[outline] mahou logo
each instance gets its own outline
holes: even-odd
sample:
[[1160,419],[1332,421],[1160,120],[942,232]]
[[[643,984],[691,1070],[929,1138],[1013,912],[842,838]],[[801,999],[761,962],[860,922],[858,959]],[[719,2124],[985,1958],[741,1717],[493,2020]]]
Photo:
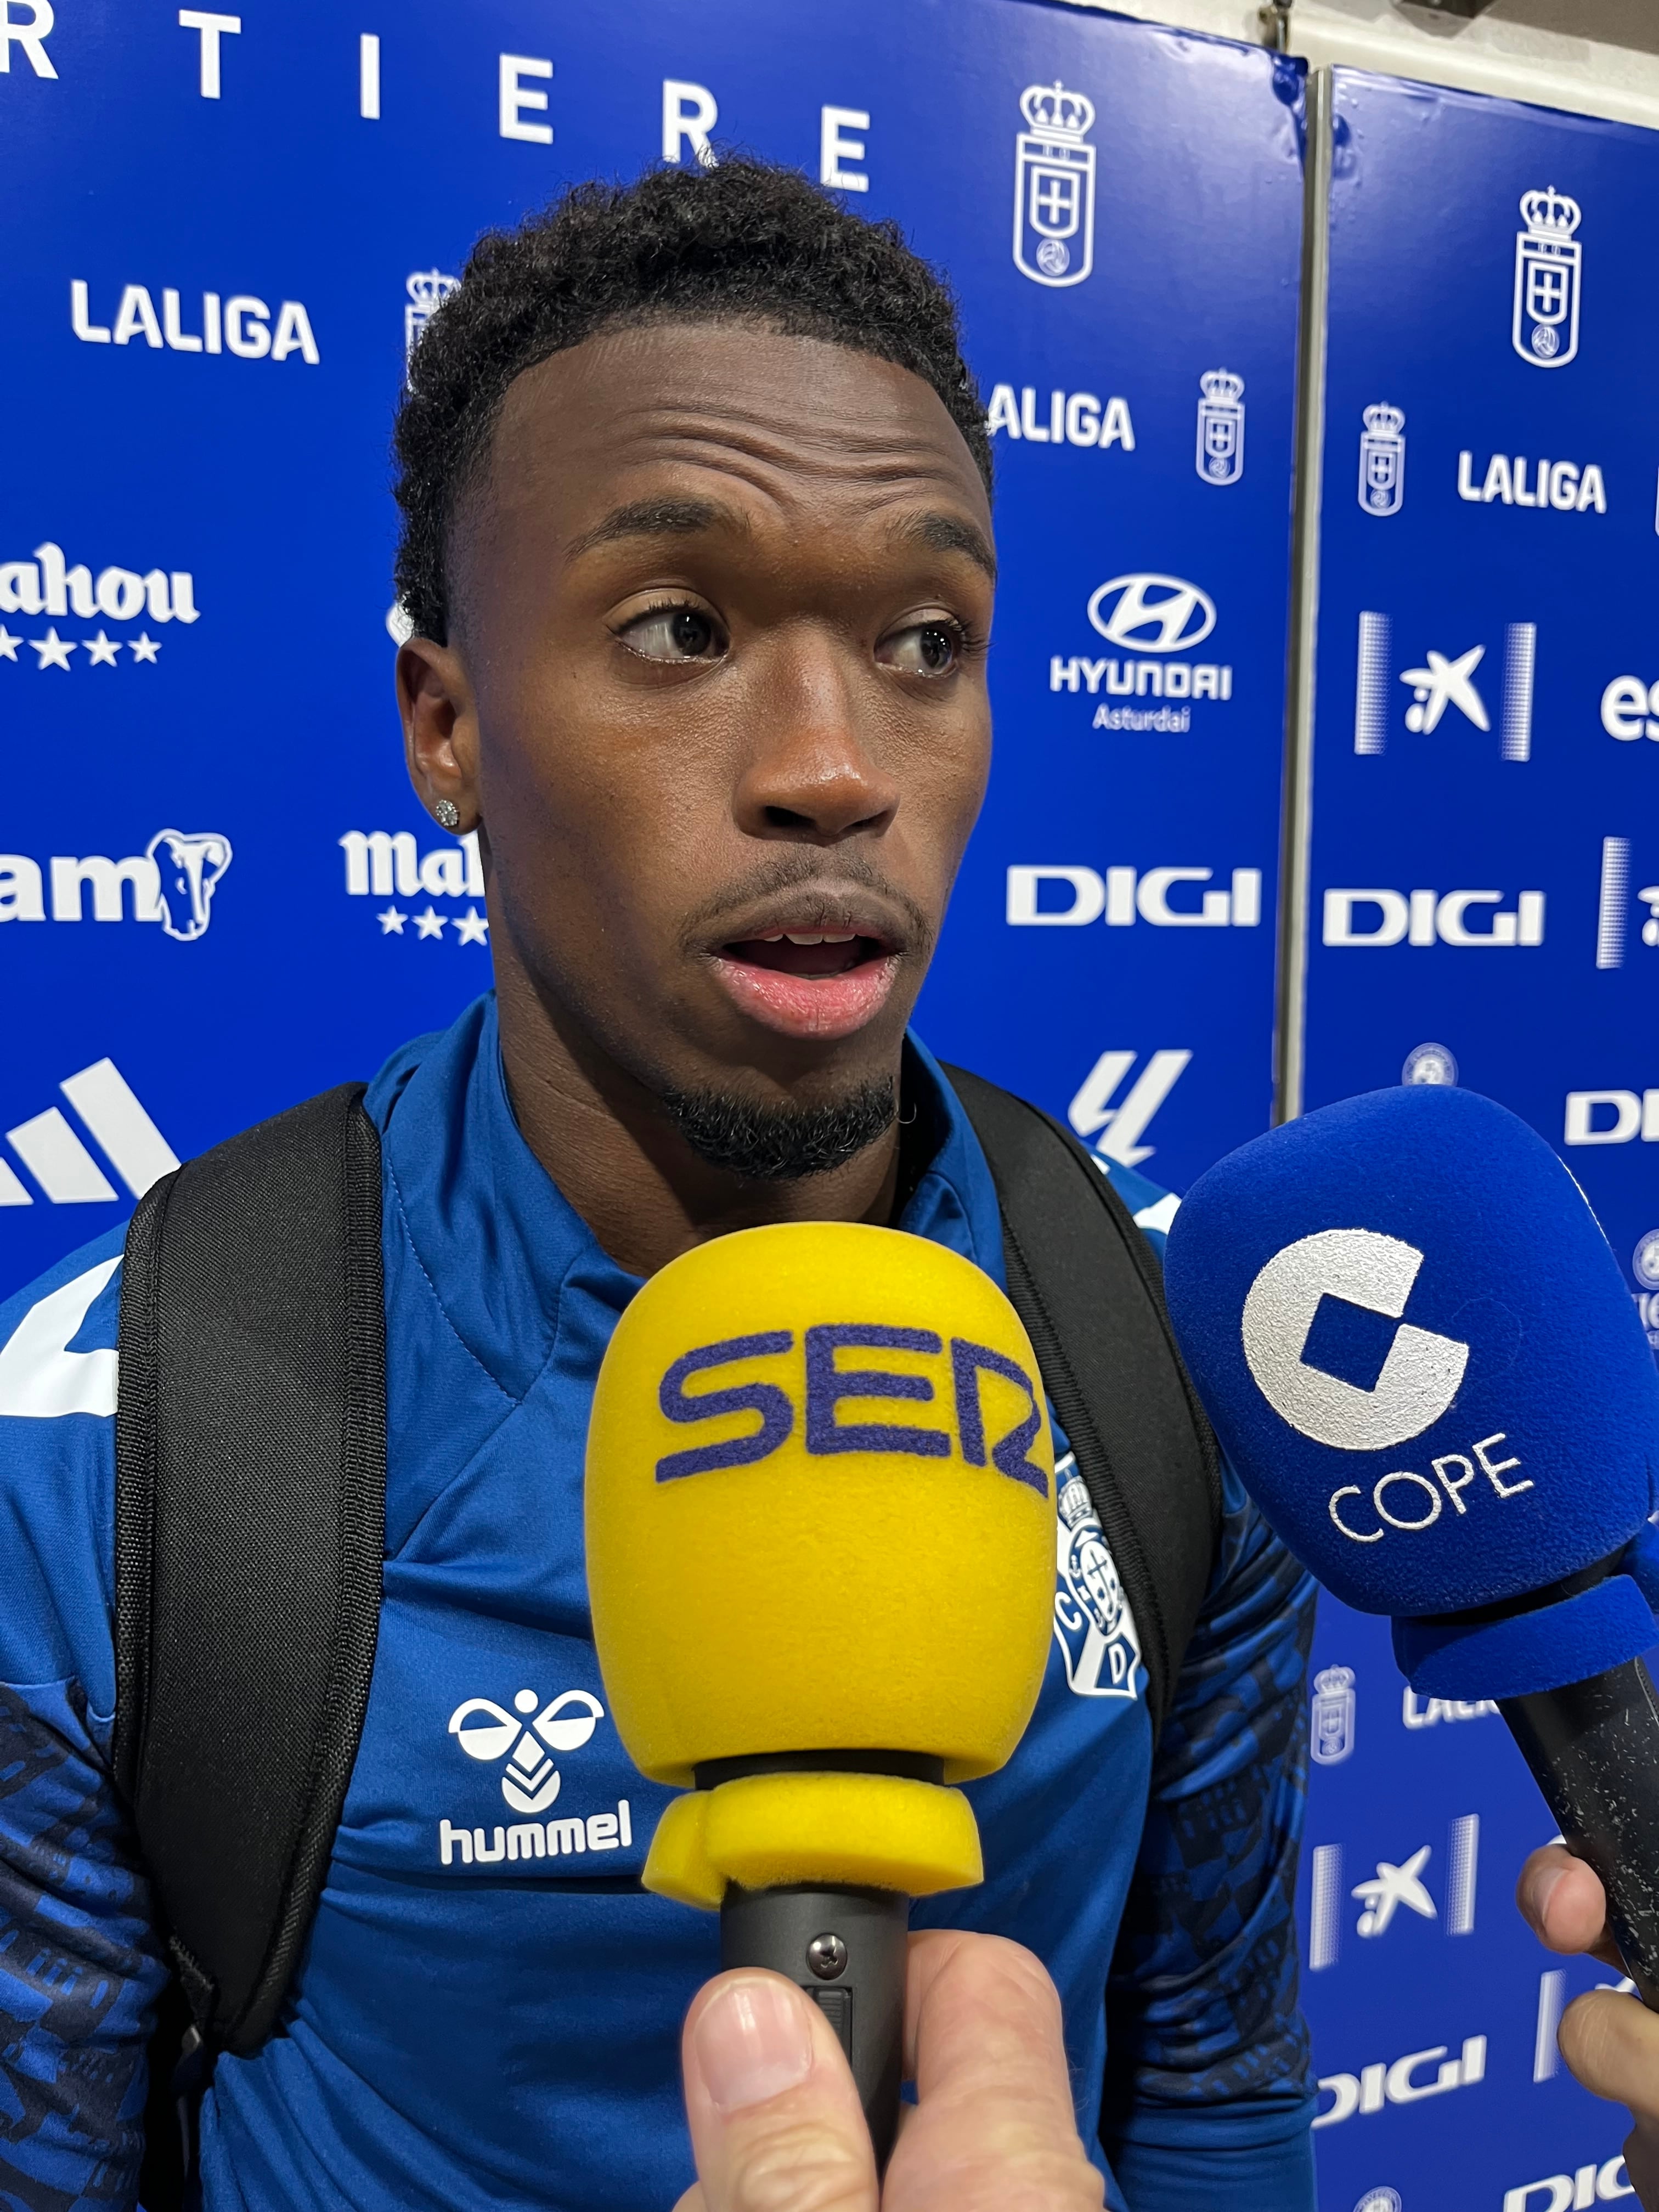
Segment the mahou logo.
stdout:
[[[94,574],[88,562],[69,562],[60,544],[50,539],[34,547],[31,558],[0,562],[0,658],[21,666],[18,650],[26,641],[34,653],[36,670],[155,664],[165,641],[150,636],[149,625],[194,624],[199,618],[191,573],[152,567],[144,571],[117,564],[104,565]],[[42,636],[11,634],[3,618],[10,616],[49,618]],[[60,636],[56,622],[65,617],[100,623],[94,636]],[[111,637],[104,625],[141,622],[144,624],[136,637]]]

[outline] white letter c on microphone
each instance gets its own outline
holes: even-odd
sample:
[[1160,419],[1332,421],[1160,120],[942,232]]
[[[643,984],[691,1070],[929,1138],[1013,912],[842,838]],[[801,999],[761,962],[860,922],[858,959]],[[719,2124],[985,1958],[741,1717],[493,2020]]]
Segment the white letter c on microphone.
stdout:
[[1425,1255],[1401,1240],[1363,1229],[1333,1229],[1306,1237],[1279,1251],[1260,1269],[1245,1299],[1242,1320],[1243,1346],[1252,1376],[1274,1411],[1301,1434],[1334,1449],[1360,1451],[1386,1449],[1420,1434],[1448,1411],[1461,1384],[1470,1353],[1468,1344],[1401,1322],[1373,1387],[1368,1390],[1304,1364],[1303,1355],[1320,1301],[1328,1295],[1399,1322]]

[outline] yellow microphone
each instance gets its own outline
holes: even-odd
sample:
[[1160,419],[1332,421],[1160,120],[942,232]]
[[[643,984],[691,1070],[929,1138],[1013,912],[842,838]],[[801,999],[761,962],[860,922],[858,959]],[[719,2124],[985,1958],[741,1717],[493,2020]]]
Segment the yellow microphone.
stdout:
[[908,1900],[981,1880],[979,1832],[958,1783],[996,1771],[1012,1753],[1036,1701],[1051,1635],[1055,1534],[1052,1439],[1036,1358],[1016,1311],[992,1280],[964,1257],[907,1233],[855,1224],[797,1224],[732,1233],[681,1256],[647,1282],[619,1321],[593,1396],[586,1467],[586,1541],[594,1637],[613,1720],[643,1773],[686,1788],[659,1823],[642,1877],[647,1888],[721,1913],[722,1965],[771,1966],[813,1995],[837,2030],[858,2082],[880,2161],[897,2127]]

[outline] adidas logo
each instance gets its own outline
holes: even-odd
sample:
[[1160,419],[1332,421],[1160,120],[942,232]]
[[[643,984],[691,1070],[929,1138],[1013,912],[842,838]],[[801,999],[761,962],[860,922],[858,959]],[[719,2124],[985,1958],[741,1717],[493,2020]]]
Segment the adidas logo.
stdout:
[[[106,1057],[61,1081],[58,1089],[135,1200],[157,1181],[179,1165],[178,1158],[111,1058]],[[118,1202],[122,1197],[63,1111],[54,1105],[4,1132],[7,1143],[52,1205]],[[35,1196],[3,1154],[0,1154],[0,1207],[33,1206]]]

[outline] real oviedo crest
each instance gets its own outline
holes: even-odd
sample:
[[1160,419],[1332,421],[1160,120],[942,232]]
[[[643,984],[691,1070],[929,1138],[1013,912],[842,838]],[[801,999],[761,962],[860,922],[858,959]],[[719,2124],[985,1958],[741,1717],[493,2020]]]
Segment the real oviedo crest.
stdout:
[[1072,1691],[1080,1696],[1134,1698],[1139,1693],[1135,1674],[1140,1657],[1138,1632],[1090,1493],[1069,1455],[1056,1468],[1056,1480],[1060,1486],[1057,1526],[1057,1579],[1054,1628]]
[[1062,288],[1083,283],[1092,269],[1096,163],[1096,149],[1085,143],[1096,115],[1093,103],[1083,94],[1067,91],[1057,80],[1052,87],[1028,87],[1019,103],[1030,129],[1018,134],[1012,248],[1014,264],[1030,279],[1046,287]]
[[1200,380],[1202,396],[1198,407],[1195,466],[1201,479],[1212,485],[1230,485],[1242,479],[1244,465],[1244,378],[1220,368],[1205,374]]
[[1381,517],[1396,514],[1403,505],[1405,465],[1404,410],[1389,404],[1373,404],[1363,411],[1364,428],[1359,443],[1358,501],[1367,514]]
[[1528,227],[1516,234],[1512,329],[1513,349],[1529,365],[1543,368],[1563,368],[1576,357],[1578,342],[1583,250],[1575,235],[1582,218],[1579,204],[1551,187],[1523,194],[1518,205]]
[[1315,1678],[1310,1732],[1310,1753],[1315,1764],[1333,1765],[1346,1760],[1353,1748],[1356,1705],[1353,1670],[1340,1666],[1322,1670]]

